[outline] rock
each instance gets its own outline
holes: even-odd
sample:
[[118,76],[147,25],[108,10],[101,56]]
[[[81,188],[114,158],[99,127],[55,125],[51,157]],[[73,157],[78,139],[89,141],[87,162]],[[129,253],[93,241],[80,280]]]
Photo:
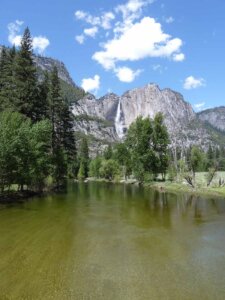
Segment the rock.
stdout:
[[167,88],[162,90],[154,83],[145,86],[141,88],[137,88],[126,92],[120,97],[112,93],[105,96],[99,99],[90,94],[86,96],[73,106],[73,112],[76,117],[81,116],[85,116],[87,122],[77,123],[74,126],[86,134],[88,133],[93,135],[97,138],[103,137],[103,139],[109,143],[113,143],[122,139],[130,125],[138,116],[154,118],[159,111],[164,115],[164,119],[170,135],[171,145],[172,148],[179,146],[184,149],[194,144],[196,144],[206,149],[208,148],[209,144],[225,144],[225,136],[212,129],[209,130],[202,120],[193,110],[190,104],[184,100],[183,96],[179,93]]
[[225,132],[225,106],[221,106],[221,107],[214,108],[205,110],[198,113],[198,115],[199,119],[203,121],[208,123],[215,128],[224,132]]

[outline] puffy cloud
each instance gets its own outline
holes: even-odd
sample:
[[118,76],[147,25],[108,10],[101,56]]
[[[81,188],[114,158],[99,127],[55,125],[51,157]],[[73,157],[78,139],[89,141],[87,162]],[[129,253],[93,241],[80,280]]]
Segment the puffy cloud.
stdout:
[[83,11],[79,10],[75,12],[75,17],[79,20],[84,20],[86,17],[87,13]]
[[50,44],[49,40],[45,37],[41,36],[38,36],[33,38],[33,49],[37,51],[40,54],[42,54],[45,50]]
[[77,35],[75,38],[75,39],[78,43],[83,44],[85,39],[84,35]]
[[115,18],[115,15],[111,12],[108,12],[104,13],[101,17],[101,25],[103,28],[103,29],[107,30],[111,28],[111,20],[112,22]]
[[132,20],[130,19],[134,20],[138,18],[142,12],[142,8],[153,2],[152,0],[129,0],[126,4],[118,5],[115,9],[116,13],[121,12],[124,20],[128,19]]
[[177,62],[180,62],[184,60],[185,59],[185,55],[182,53],[178,53],[173,55],[173,60]]
[[98,32],[98,28],[95,26],[87,29],[84,29],[84,34],[93,38],[95,37],[95,36]]
[[86,12],[79,10],[75,12],[75,15],[76,19],[81,20],[93,26],[97,26],[101,27],[106,30],[111,28],[111,21],[115,19],[115,15],[111,12],[105,12],[100,16],[94,16],[87,12]]
[[75,16],[78,20],[82,20],[89,24],[91,24],[93,26],[99,25],[100,23],[100,18],[98,17],[93,16],[90,14],[86,12],[79,10],[75,12]]
[[9,32],[8,40],[10,43],[16,45],[14,46],[18,46],[20,45],[22,36],[17,34],[19,33],[24,22],[22,21],[16,20],[13,24],[13,22],[8,24],[8,28]]
[[149,57],[165,57],[173,59],[173,55],[177,54],[181,54],[180,49],[182,45],[182,40],[178,38],[171,38],[171,36],[167,34],[162,31],[161,24],[156,22],[154,18],[146,17],[141,20],[141,21],[134,24],[129,28],[124,31],[119,37],[115,37],[107,42],[103,46],[103,51],[99,51],[93,54],[93,59],[99,62],[105,69],[109,69],[114,67],[116,62],[121,61],[135,61]]
[[[25,23],[22,21],[16,20],[13,24],[13,22],[8,24],[9,35],[8,38],[9,42],[17,47],[20,46],[22,37],[22,35],[18,34],[21,30],[21,26]],[[41,55],[50,44],[50,42],[46,37],[42,36],[36,36],[34,37],[33,38],[33,49],[37,51]]]
[[132,82],[136,77],[140,74],[141,70],[138,70],[134,71],[131,69],[127,67],[121,67],[117,69],[115,69],[115,71],[116,75],[120,81],[128,83]]
[[[78,41],[84,42],[84,36],[89,36],[93,37],[102,29],[107,30],[105,35],[106,41],[100,44],[100,49],[92,55],[92,59],[96,61],[103,66],[104,69],[113,71],[119,79],[124,82],[131,82],[140,74],[140,70],[135,71],[125,66],[118,65],[122,62],[131,62],[149,58],[167,58],[176,62],[180,62],[185,59],[185,55],[181,52],[182,42],[180,38],[173,37],[163,31],[161,24],[151,17],[142,17],[144,8],[156,0],[128,0],[126,3],[118,5],[114,8],[113,12],[105,12],[97,17],[80,10],[75,12],[75,17],[80,20],[92,25],[92,28],[85,29],[83,33],[80,37]],[[171,17],[163,20],[170,23],[175,20]],[[108,38],[110,34],[112,34],[112,38]],[[114,25],[112,30],[112,24]],[[161,69],[158,69],[161,73]]]
[[89,91],[90,92],[97,92],[100,86],[100,77],[99,75],[95,75],[93,78],[89,78],[83,79],[81,85],[83,89],[87,92]]
[[204,86],[205,86],[205,80],[202,78],[196,78],[192,76],[190,76],[185,79],[183,87],[188,90],[198,88]]
[[155,0],[129,0],[127,3],[122,5],[118,5],[115,9],[116,13],[122,13],[123,22],[117,22],[114,32],[115,34],[124,32],[130,28],[133,24],[133,22],[141,17],[144,5],[145,6],[146,6],[154,1]]

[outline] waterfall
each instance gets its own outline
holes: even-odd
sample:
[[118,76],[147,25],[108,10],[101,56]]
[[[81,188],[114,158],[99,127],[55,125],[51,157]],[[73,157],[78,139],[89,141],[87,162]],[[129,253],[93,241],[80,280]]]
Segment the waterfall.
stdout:
[[116,132],[118,136],[118,137],[122,139],[124,135],[123,127],[122,118],[121,102],[121,98],[119,98],[119,102],[118,104],[116,116],[115,121],[115,126]]

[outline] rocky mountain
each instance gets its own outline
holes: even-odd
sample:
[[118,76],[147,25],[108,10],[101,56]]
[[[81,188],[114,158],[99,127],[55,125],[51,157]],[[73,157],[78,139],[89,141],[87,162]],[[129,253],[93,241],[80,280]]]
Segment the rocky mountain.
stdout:
[[198,113],[198,115],[199,119],[209,124],[213,127],[224,132],[225,132],[225,106],[221,106],[216,108],[208,109]]
[[[62,90],[64,95],[72,106],[72,110],[74,117],[74,129],[76,133],[78,141],[82,135],[88,135],[93,152],[100,151],[108,144],[117,142],[124,138],[126,132],[130,125],[138,116],[149,117],[154,118],[157,112],[162,112],[170,135],[171,143],[172,147],[179,146],[186,148],[193,144],[198,144],[205,148],[210,144],[225,145],[225,107],[221,107],[207,110],[197,114],[193,110],[190,104],[186,102],[181,94],[169,89],[160,89],[158,85],[152,83],[140,88],[137,88],[126,92],[121,96],[111,93],[97,100],[92,94],[87,94],[79,87],[75,84],[65,66],[62,62],[51,58],[40,56],[34,56],[34,60],[38,68],[40,79],[44,71],[51,71],[55,65],[58,70],[61,81]],[[0,54],[2,48],[0,45]]]
[[42,71],[46,71],[50,72],[52,71],[54,66],[56,66],[58,71],[59,77],[62,80],[68,84],[74,86],[74,87],[77,86],[74,82],[70,76],[70,75],[63,62],[60,61],[52,58],[40,56],[36,56],[36,54],[33,58],[35,63]]
[[[132,122],[139,116],[154,118],[157,112],[162,112],[164,116],[166,125],[168,129],[173,147],[178,146],[185,148],[193,144],[198,144],[207,149],[209,144],[216,143],[216,144],[225,143],[225,136],[211,126],[206,126],[204,123],[193,110],[190,104],[184,100],[182,95],[170,89],[165,89],[161,90],[156,84],[149,84],[141,88],[138,88],[128,91],[121,96],[116,95],[111,93],[97,100],[93,95],[87,95],[73,106],[73,112],[75,119],[79,117],[79,121],[83,117],[86,123],[90,119],[93,123],[93,118],[108,122],[104,124],[104,131],[107,127],[107,135],[101,131],[101,126],[98,127],[98,130],[92,125],[84,123],[78,129],[84,133],[88,132],[96,138],[103,138],[105,142],[113,142],[121,140],[125,135],[127,130]],[[76,120],[75,122],[75,129],[78,130]]]

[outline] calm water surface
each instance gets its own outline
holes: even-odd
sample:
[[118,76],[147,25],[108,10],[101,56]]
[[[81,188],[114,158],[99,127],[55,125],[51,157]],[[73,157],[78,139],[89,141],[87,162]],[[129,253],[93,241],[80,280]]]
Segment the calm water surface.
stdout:
[[88,184],[69,184],[67,193],[32,200],[27,203],[5,207],[0,205],[0,299],[81,299],[112,300],[155,299],[185,299],[189,300],[202,299],[225,299],[225,200],[196,198],[186,195],[165,194],[130,186],[92,183]]

